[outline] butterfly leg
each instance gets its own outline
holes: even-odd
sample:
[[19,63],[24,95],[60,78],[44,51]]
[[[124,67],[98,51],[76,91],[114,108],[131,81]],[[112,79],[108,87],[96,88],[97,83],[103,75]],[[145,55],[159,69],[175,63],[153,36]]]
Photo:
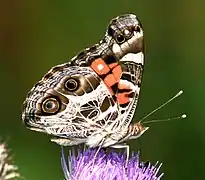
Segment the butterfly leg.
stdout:
[[78,138],[73,139],[69,138],[71,139],[66,138],[62,138],[58,137],[59,138],[52,138],[51,141],[56,143],[62,146],[72,146],[84,143],[85,139],[76,139]]
[[97,155],[102,147],[103,142],[104,144],[105,139],[104,137],[99,145],[99,147],[98,147],[93,159],[93,165],[94,167],[95,160],[97,156]]
[[67,165],[64,152],[64,148],[65,147],[61,146],[61,163],[66,180],[67,179],[71,179],[71,177],[68,166]]
[[117,144],[110,146],[113,148],[120,149],[125,148],[126,152],[126,163],[125,167],[127,167],[128,162],[129,158],[129,153],[130,149],[129,145],[123,144]]

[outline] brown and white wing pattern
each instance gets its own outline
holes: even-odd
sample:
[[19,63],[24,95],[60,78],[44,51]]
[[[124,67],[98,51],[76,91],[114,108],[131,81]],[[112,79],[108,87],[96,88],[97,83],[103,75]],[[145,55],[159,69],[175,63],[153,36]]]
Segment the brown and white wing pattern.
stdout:
[[110,22],[104,37],[99,43],[90,48],[87,48],[74,57],[70,62],[53,67],[29,92],[24,103],[23,113],[22,118],[25,125],[32,130],[39,131],[49,134],[55,137],[54,141],[59,144],[71,146],[84,143],[91,147],[101,146],[104,147],[115,145],[122,141],[126,140],[140,132],[139,128],[134,127],[131,123],[136,107],[139,94],[143,71],[144,61],[143,28],[134,14],[128,14],[117,17]]

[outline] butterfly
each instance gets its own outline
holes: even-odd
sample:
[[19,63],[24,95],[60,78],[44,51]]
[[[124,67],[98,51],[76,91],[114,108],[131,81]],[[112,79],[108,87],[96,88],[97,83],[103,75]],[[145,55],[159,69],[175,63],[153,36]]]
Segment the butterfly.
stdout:
[[143,29],[141,24],[135,14],[126,14],[114,18],[109,24],[105,34],[101,41],[93,46],[85,49],[66,63],[53,67],[29,92],[24,103],[22,116],[23,122],[27,128],[36,131],[43,132],[52,136],[51,140],[56,143],[65,146],[70,146],[84,144],[90,147],[110,147],[119,148],[128,147],[125,143],[127,140],[139,138],[148,128],[143,126],[140,122],[132,123],[133,116],[135,112],[140,91],[144,66],[144,46]]

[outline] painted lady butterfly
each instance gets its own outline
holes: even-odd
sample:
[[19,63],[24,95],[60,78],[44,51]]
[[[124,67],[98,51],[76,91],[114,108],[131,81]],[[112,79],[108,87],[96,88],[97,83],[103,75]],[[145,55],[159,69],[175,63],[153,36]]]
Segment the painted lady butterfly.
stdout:
[[22,118],[24,123],[29,129],[46,133],[53,136],[52,141],[65,146],[71,146],[81,144],[85,144],[89,147],[111,147],[118,148],[129,147],[122,143],[130,139],[135,139],[141,136],[148,128],[143,126],[140,122],[135,123],[131,123],[136,107],[139,95],[144,63],[143,29],[138,19],[132,14],[128,14],[117,17],[110,22],[104,37],[99,43],[90,48],[85,49],[72,59],[70,62],[53,67],[30,91],[25,101]]

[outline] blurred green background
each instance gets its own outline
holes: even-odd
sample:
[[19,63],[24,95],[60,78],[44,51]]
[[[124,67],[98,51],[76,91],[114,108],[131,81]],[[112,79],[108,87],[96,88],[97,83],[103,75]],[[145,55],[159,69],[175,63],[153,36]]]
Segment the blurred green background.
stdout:
[[[149,112],[163,103],[180,90],[184,89],[184,95],[156,113],[148,120],[177,116],[185,113],[189,115],[187,119],[162,123],[156,123],[150,124],[151,128],[141,137],[141,146],[143,153],[143,160],[150,160],[153,164],[157,161],[164,162],[161,171],[165,173],[164,179],[171,180],[205,179],[203,163],[205,159],[205,120],[204,116],[205,96],[205,48],[205,0],[174,0],[170,1],[158,0],[125,0],[83,1],[77,0],[73,1],[65,0],[57,1],[53,0],[17,1],[0,1],[0,76],[2,80],[1,86],[0,121],[0,134],[8,143],[14,154],[15,163],[19,166],[21,175],[30,180],[42,180],[46,179],[55,180],[62,179],[62,173],[60,163],[60,147],[50,141],[47,135],[27,130],[21,123],[21,110],[22,104],[28,91],[52,66],[66,62],[84,48],[92,45],[102,38],[109,22],[114,17],[124,13],[136,13],[144,26],[146,49],[146,62],[140,98],[136,114],[135,120],[142,118]],[[136,151],[139,147],[139,143],[131,140],[131,149]]]

